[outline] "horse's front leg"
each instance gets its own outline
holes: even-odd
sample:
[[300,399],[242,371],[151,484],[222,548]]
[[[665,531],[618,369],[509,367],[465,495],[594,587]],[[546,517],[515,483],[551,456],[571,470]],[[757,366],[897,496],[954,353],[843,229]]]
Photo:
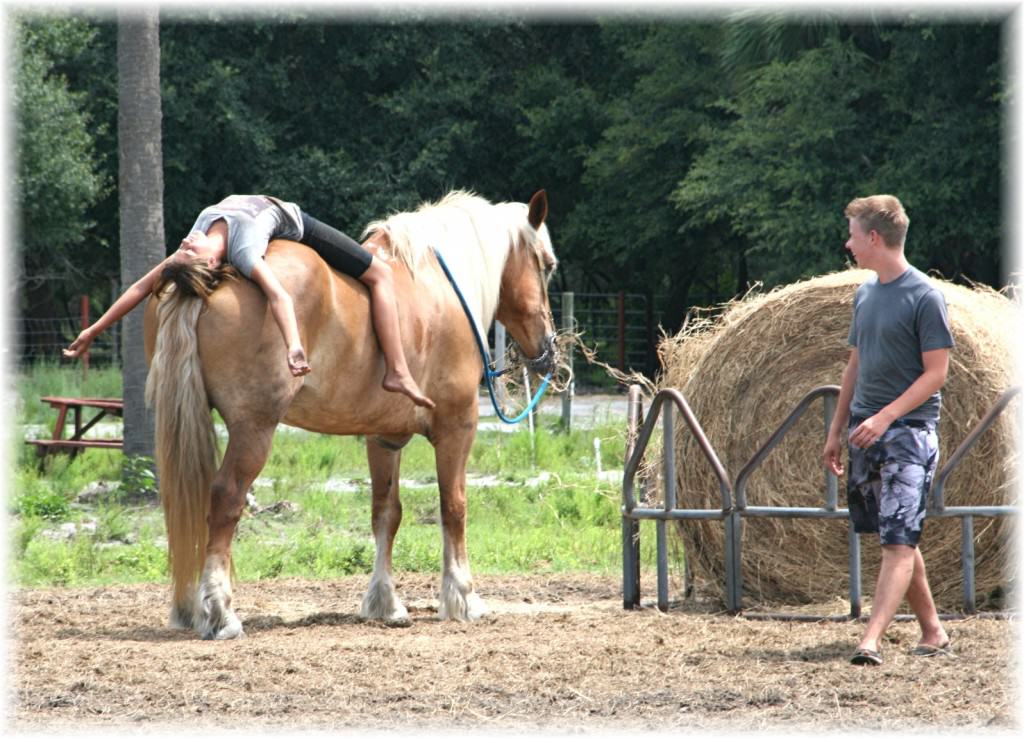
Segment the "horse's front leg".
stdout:
[[466,548],[466,465],[475,432],[475,424],[437,437],[441,439],[435,445],[443,535],[443,566],[439,612],[439,618],[472,621],[489,613],[482,599],[475,593]]
[[367,438],[367,453],[372,483],[372,526],[376,547],[374,566],[369,585],[362,602],[361,615],[365,618],[384,621],[392,625],[411,625],[407,610],[396,593],[392,576],[392,556],[394,540],[402,518],[402,508],[399,496],[399,472],[402,446],[410,439],[377,438]]
[[231,543],[245,503],[246,493],[262,469],[269,454],[275,425],[262,428],[245,425],[237,428],[229,428],[229,440],[223,462],[212,484],[208,523],[209,535],[204,566],[197,593],[194,627],[203,639],[225,640],[244,636],[242,625],[231,606],[233,596],[231,578]]

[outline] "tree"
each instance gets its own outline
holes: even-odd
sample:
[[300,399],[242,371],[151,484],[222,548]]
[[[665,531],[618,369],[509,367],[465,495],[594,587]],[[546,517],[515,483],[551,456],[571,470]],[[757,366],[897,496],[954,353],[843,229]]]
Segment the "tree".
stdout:
[[[355,235],[368,220],[439,197],[449,187],[470,188],[491,199],[523,199],[542,185],[553,202],[550,222],[562,265],[553,288],[580,291],[644,291],[668,298],[658,319],[671,330],[694,304],[707,305],[742,293],[753,280],[773,285],[844,265],[842,206],[852,197],[872,191],[892,191],[906,202],[912,221],[908,253],[920,267],[1000,285],[999,239],[1003,82],[998,22],[881,22],[870,16],[854,19],[826,11],[808,17],[742,15],[736,22],[707,18],[656,23],[527,21],[508,14],[470,22],[391,11],[360,22],[327,21],[284,10],[243,21],[210,12],[167,16],[160,25],[166,244],[173,247],[201,208],[232,192],[270,192],[299,203],[314,215]],[[114,178],[116,90],[116,25],[102,18],[87,25],[96,33],[84,49],[64,43],[49,77],[65,79],[88,120],[94,161]],[[116,243],[117,204],[109,194],[87,210],[67,262],[87,278],[111,269],[106,243]],[[53,260],[25,268],[42,272]]]
[[91,260],[81,258],[87,231],[93,225],[87,210],[104,194],[106,179],[99,169],[89,115],[85,111],[84,94],[70,90],[66,77],[58,71],[59,61],[78,57],[91,42],[96,31],[79,19],[23,16],[14,22],[18,48],[13,91],[16,124],[17,165],[14,188],[15,206],[20,215],[19,234],[21,268],[17,284],[21,311],[35,318],[62,317],[59,306],[68,300],[75,275],[85,275]]
[[[165,257],[162,201],[163,191],[161,136],[160,59],[158,10],[154,9],[120,11],[118,19],[117,59],[118,77],[118,118],[121,270],[122,283],[129,286]],[[126,455],[153,456],[153,420],[145,407],[144,390],[147,371],[143,342],[143,310],[137,309],[124,318],[122,353],[124,405],[124,450]]]
[[673,207],[669,196],[706,144],[706,136],[727,121],[728,114],[714,105],[720,94],[720,75],[715,65],[721,30],[716,24],[687,24],[659,24],[648,28],[611,25],[605,27],[631,74],[619,73],[618,90],[606,103],[609,120],[596,145],[587,153],[582,179],[587,192],[569,216],[564,234],[570,241],[569,255],[581,259],[600,290],[625,289],[664,294],[670,299],[659,319],[667,328],[677,327],[692,302],[722,299],[731,295],[735,287],[732,234],[713,223],[688,224],[687,218]]
[[791,61],[771,61],[750,72],[741,94],[722,101],[733,121],[710,135],[706,146],[674,190],[672,201],[692,224],[720,224],[740,238],[753,278],[772,286],[842,267],[845,260],[843,207],[856,196],[884,192],[900,196],[913,222],[907,244],[913,263],[924,269],[938,268],[945,276],[999,282],[999,210],[1002,85],[999,74],[999,27],[994,24],[906,24],[876,29],[876,35],[836,34],[826,36],[820,46],[797,53]]

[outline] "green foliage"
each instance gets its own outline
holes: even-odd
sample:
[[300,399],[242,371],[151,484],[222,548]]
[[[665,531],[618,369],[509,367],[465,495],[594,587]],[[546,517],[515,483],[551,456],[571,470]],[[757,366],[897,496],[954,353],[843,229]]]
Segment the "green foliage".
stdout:
[[44,396],[75,397],[98,397],[113,398],[122,396],[122,374],[118,367],[91,368],[87,373],[78,365],[60,364],[56,362],[40,362],[13,377],[17,389],[15,415],[25,423],[43,425],[51,429],[56,419],[56,411],[40,399]]
[[880,192],[896,193],[906,205],[913,224],[908,239],[909,258],[922,269],[937,269],[950,279],[968,276],[998,284],[999,244],[999,201],[1001,109],[999,67],[999,30],[997,25],[911,24],[877,28],[877,43],[831,34],[819,45],[792,55],[792,60],[765,62],[751,72],[741,95],[719,103],[734,118],[726,128],[707,132],[708,143],[671,197],[692,224],[726,224],[741,241],[752,273],[771,286],[837,268],[843,264],[844,221],[841,210],[856,196]]
[[[614,425],[565,433],[544,416],[532,438],[525,425],[513,432],[481,431],[471,453],[467,486],[469,547],[476,572],[544,571],[616,571],[620,561],[618,488],[613,482],[597,480],[594,439],[599,438],[602,469],[621,468],[625,430]],[[15,579],[21,585],[74,585],[167,580],[162,512],[151,497],[115,492],[117,482],[135,473],[149,483],[147,458],[125,461],[119,454],[90,450],[73,461],[53,458],[41,474],[31,452],[20,455],[10,507],[15,519],[11,544]],[[258,506],[242,515],[234,543],[236,569],[242,579],[300,576],[326,578],[367,573],[372,569],[375,547],[370,524],[370,485],[362,437],[331,437],[283,428],[276,436],[272,453],[253,491]],[[396,570],[438,572],[442,561],[439,498],[432,446],[417,436],[403,449],[401,498],[405,515],[394,553]],[[74,388],[82,378],[77,368],[40,367],[38,374],[19,377],[20,394],[49,393],[46,381]],[[96,481],[106,482],[108,490],[90,501],[71,501]],[[22,422],[31,409],[22,403]],[[91,381],[108,382],[97,372]]]
[[88,267],[88,260],[81,260],[76,250],[93,224],[88,217],[89,208],[100,198],[108,181],[99,169],[95,137],[97,132],[85,110],[84,92],[70,89],[66,78],[57,68],[60,63],[76,58],[89,46],[95,35],[95,29],[81,19],[55,16],[35,18],[19,14],[15,16],[14,33],[18,48],[13,76],[13,102],[16,124],[17,169],[13,192],[20,215],[18,220],[22,262],[22,274],[28,294],[38,291],[47,280],[58,280]]
[[166,550],[151,540],[144,540],[130,546],[102,547],[90,536],[78,535],[71,541],[57,541],[36,537],[27,544],[21,558],[16,562],[17,581],[24,586],[66,586],[167,581]]
[[17,479],[17,493],[13,500],[13,512],[26,518],[40,518],[53,521],[65,520],[70,511],[70,501],[65,495],[58,491],[46,480],[40,479],[34,474],[22,470]]
[[828,41],[824,47],[803,53],[793,64],[774,63],[760,68],[742,98],[721,105],[736,119],[697,159],[673,195],[674,202],[696,222],[710,224],[726,220],[745,245],[747,257],[754,263],[751,271],[772,284],[827,271],[842,264],[837,257],[843,243],[841,210],[852,197],[864,163],[854,153],[862,149],[863,124],[855,112],[862,93],[858,81],[869,76],[869,61],[848,42]]
[[[640,22],[616,18],[554,22],[505,14],[475,21],[396,11],[357,23],[282,12],[241,20],[214,11],[164,15],[161,26],[165,216],[168,247],[174,246],[201,208],[231,192],[267,191],[297,202],[314,215],[356,236],[370,220],[435,199],[452,187],[472,189],[489,198],[523,200],[541,186],[549,189],[552,234],[562,263],[553,287],[577,292],[624,291],[664,295],[657,321],[675,330],[690,307],[727,300],[758,280],[770,286],[845,265],[843,207],[854,196],[886,190],[902,197],[912,220],[908,249],[913,263],[953,278],[1003,285],[1000,237],[1005,85],[1000,18],[857,18],[826,10],[798,15],[753,13]],[[55,270],[103,303],[117,264],[106,244],[117,242],[117,181],[115,24],[110,18],[26,15],[18,74],[40,83],[15,85],[19,126],[20,177],[32,176],[21,199],[22,220],[62,231],[39,251],[62,249],[67,258],[26,263],[26,275],[37,281]],[[61,216],[54,216],[49,190],[79,194],[57,197]]]
[[118,494],[122,497],[151,497],[155,499],[157,492],[157,482],[155,472],[155,461],[150,457],[140,455],[124,457],[122,467],[121,483]]

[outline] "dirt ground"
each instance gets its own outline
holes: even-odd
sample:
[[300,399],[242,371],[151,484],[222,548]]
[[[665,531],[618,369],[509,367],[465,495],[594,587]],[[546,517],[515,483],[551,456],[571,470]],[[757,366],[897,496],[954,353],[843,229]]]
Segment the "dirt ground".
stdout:
[[234,642],[202,642],[193,634],[165,628],[168,588],[152,585],[12,591],[8,596],[9,685],[8,730],[135,732],[221,728],[276,731],[381,729],[406,731],[599,732],[614,730],[898,730],[1002,733],[1015,727],[1015,624],[987,618],[949,622],[957,658],[909,656],[917,636],[912,621],[892,625],[881,668],[854,667],[846,663],[861,627],[858,623],[757,621],[700,611],[686,604],[662,614],[653,608],[624,612],[617,579],[597,576],[478,576],[475,582],[494,614],[475,624],[436,621],[437,576],[401,575],[397,583],[412,616],[412,627],[392,629],[356,616],[367,576],[328,581],[288,580],[237,583],[236,604],[248,637]]

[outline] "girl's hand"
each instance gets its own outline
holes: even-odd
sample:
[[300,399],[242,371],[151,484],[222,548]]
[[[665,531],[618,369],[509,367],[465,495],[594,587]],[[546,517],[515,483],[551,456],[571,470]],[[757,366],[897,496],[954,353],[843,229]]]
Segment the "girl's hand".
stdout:
[[299,346],[288,350],[288,363],[291,374],[296,377],[302,376],[309,373],[312,369],[309,365],[303,348]]
[[73,359],[78,357],[87,350],[94,338],[90,329],[84,329],[71,345],[67,349],[63,349],[62,353],[64,357]]

